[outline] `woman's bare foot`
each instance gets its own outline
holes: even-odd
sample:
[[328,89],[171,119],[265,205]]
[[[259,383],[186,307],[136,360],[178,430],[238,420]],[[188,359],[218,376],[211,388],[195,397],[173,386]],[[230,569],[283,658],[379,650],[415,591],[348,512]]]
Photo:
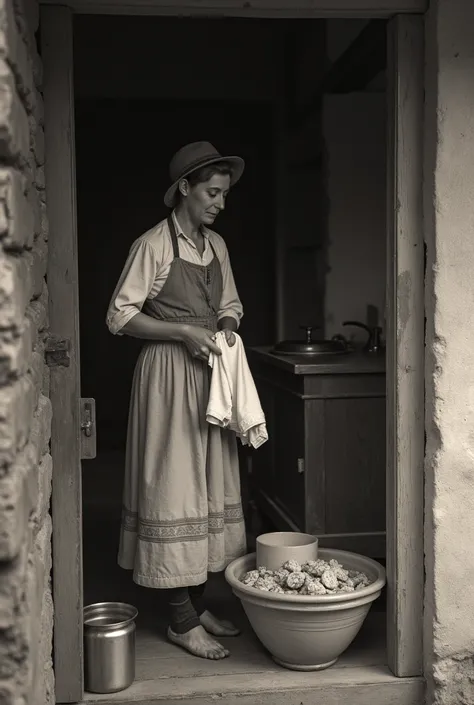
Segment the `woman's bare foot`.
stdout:
[[186,650],[190,653],[198,657],[216,660],[225,658],[229,655],[229,651],[223,647],[220,643],[211,637],[202,626],[198,626],[183,634],[178,634],[172,631],[169,626],[167,636],[170,641]]
[[222,637],[230,637],[240,635],[240,630],[235,627],[231,622],[224,620],[220,620],[207,610],[201,614],[200,619],[202,625],[206,631],[215,636]]

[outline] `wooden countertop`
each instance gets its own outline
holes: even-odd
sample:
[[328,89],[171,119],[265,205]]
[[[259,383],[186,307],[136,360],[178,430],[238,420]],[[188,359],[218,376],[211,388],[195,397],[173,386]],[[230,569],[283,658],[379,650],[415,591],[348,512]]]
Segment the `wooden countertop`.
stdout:
[[269,365],[300,375],[323,375],[346,374],[385,374],[385,354],[379,354],[372,355],[361,351],[357,351],[343,354],[319,355],[312,359],[302,355],[277,355],[272,352],[272,347],[248,347],[246,351],[250,364],[253,361]]

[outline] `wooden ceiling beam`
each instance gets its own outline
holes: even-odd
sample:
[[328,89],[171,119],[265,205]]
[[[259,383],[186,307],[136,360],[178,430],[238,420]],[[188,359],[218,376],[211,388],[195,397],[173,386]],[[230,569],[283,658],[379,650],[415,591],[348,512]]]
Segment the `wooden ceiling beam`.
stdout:
[[424,13],[428,8],[428,0],[60,0],[40,0],[40,4],[68,5],[75,13],[96,14],[163,15],[260,17],[281,18],[356,18],[389,17],[399,14],[414,13]]

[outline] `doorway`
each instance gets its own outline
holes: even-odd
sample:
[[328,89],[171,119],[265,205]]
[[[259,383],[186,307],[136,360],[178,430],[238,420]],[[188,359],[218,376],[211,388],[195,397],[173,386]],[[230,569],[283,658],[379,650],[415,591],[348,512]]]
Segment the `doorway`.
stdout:
[[[287,53],[311,37],[325,38],[335,60],[365,22],[348,23],[315,21],[312,34],[300,21],[289,21],[278,31],[284,47],[274,41],[274,21],[200,19],[99,17],[83,16],[74,20],[76,169],[81,369],[81,395],[96,400],[97,458],[82,462],[84,604],[113,600],[130,602],[138,607],[138,674],[135,689],[145,688],[147,694],[162,691],[171,673],[184,690],[197,672],[217,678],[208,684],[211,695],[223,674],[269,678],[279,671],[260,647],[222,578],[211,580],[207,595],[213,608],[232,615],[244,631],[241,640],[227,640],[231,657],[226,665],[200,662],[167,644],[164,601],[156,591],[137,588],[117,564],[128,406],[133,370],[142,342],[133,338],[110,335],[104,323],[105,313],[132,241],[168,215],[161,198],[168,185],[168,161],[181,144],[209,138],[223,154],[241,154],[247,165],[245,177],[232,192],[215,228],[225,237],[245,314],[239,331],[248,348],[275,344],[275,255],[276,185],[273,176],[280,144],[285,144],[285,184],[278,197],[284,202],[287,295],[285,303],[286,325],[289,335],[300,336],[299,326],[307,322],[326,327],[329,336],[341,332],[343,319],[364,319],[369,305],[383,318],[385,283],[385,184],[386,162],[384,66],[372,70],[379,82],[354,92],[328,94],[303,125],[293,128],[290,99],[288,84],[281,109],[287,117],[277,133],[276,65],[283,52],[290,72],[299,73]],[[385,594],[376,604],[359,637],[341,661],[341,667],[386,666]],[[168,63],[167,78],[151,86],[136,87],[140,75],[159,65],[181,40],[186,47],[176,66]],[[246,455],[241,451],[241,482],[250,549],[256,538],[250,510]],[[126,41],[134,59],[121,83],[115,78],[122,69],[117,49]],[[203,80],[189,62],[194,55],[212,75],[212,81]],[[246,36],[246,58],[239,62],[238,36]],[[215,62],[216,51],[226,62],[225,70]],[[108,34],[102,54],[97,39]],[[146,45],[153,40],[161,49],[155,53]],[[254,66],[252,86],[245,64]],[[313,56],[323,55],[323,46],[317,46]],[[384,484],[380,485],[379,500],[383,501]],[[379,506],[371,507],[376,522]],[[378,474],[385,470],[381,457]],[[228,46],[226,56],[219,44]],[[371,128],[364,130],[371,115]],[[266,529],[277,530],[269,521]]]
[[[78,116],[79,120],[86,119],[87,119],[87,115],[88,109],[90,113],[90,104],[89,107],[88,107],[84,105],[81,107],[79,107]],[[92,349],[93,346],[91,345],[87,354],[90,356],[86,359],[92,360],[94,353],[97,357],[97,352],[93,352]],[[111,424],[111,425],[108,432],[111,439],[114,435],[114,428],[115,428],[114,424]],[[282,674],[282,678],[285,677],[285,683],[290,683],[291,679],[289,675],[289,674],[284,673],[286,674]],[[332,675],[336,672],[332,672],[334,673],[329,676],[329,681],[330,679],[331,683],[335,683],[337,680],[336,675]],[[149,103],[147,108],[143,108],[143,103],[142,106],[142,116],[144,112],[145,113],[148,113],[150,109],[150,105]],[[80,211],[81,207],[79,203],[78,213],[79,219],[79,230],[81,227],[81,218]],[[144,209],[139,209],[141,210],[140,217],[145,217],[146,213],[146,207],[142,208]],[[82,287],[86,292],[86,298],[89,294],[87,292],[88,287],[87,286],[87,281],[83,287]],[[106,110],[111,110],[110,103],[108,107],[102,106],[101,109],[103,108],[106,113],[108,111]],[[84,489],[86,489],[86,483],[90,481],[92,479],[92,475],[90,475],[85,482]],[[152,197],[151,201],[155,202],[155,196],[152,188],[152,193],[150,194]],[[81,269],[81,256],[82,258],[81,251],[80,251],[79,252],[79,266]],[[82,325],[88,326],[88,322],[83,320]],[[119,213],[120,211],[121,210],[117,207],[117,203],[115,203],[115,208]],[[122,429],[123,427],[124,420],[124,415],[122,413]],[[276,676],[271,675],[271,679],[275,682]],[[80,235],[79,237],[79,251],[80,249],[81,248],[81,244]],[[129,361],[132,357],[132,351],[130,347],[130,352]],[[115,429],[115,433],[116,437],[120,435],[117,431],[117,429]],[[83,388],[82,393],[84,395],[86,394],[86,390],[84,389]],[[84,474],[88,473],[87,472],[87,468],[84,469]],[[79,165],[79,150],[78,152],[78,165]],[[110,362],[110,357],[107,363],[109,366]],[[130,112],[134,112],[136,109],[136,105],[135,108]],[[293,686],[297,688],[296,684],[294,683],[293,682]],[[360,663],[357,665],[358,669],[361,665]],[[311,689],[308,680],[308,688]],[[148,694],[150,695],[156,691],[153,691]],[[78,175],[79,173],[80,167],[78,166]],[[306,695],[309,695],[309,690],[308,690]],[[233,257],[232,250],[231,252],[231,256]],[[96,394],[95,390],[93,395],[97,395]],[[300,684],[301,684],[302,680],[299,680]],[[98,220],[100,224],[100,217]],[[114,465],[114,463],[112,463],[112,468]],[[82,113],[79,111],[83,110],[83,112]],[[117,359],[116,356],[115,358],[111,358],[113,359]],[[107,269],[108,267],[108,261],[107,263]],[[88,346],[86,344],[86,350]],[[101,318],[102,318],[103,321],[103,315]],[[364,696],[367,698],[367,695]],[[138,109],[138,113],[140,112]],[[219,143],[219,147],[221,146]],[[237,273],[236,271],[236,275],[237,277]],[[100,434],[100,430],[99,428],[99,432]],[[314,687],[312,690],[314,691]],[[268,280],[271,281],[271,279]],[[90,245],[90,240],[89,243]],[[123,262],[123,257],[122,260]],[[84,362],[83,365],[84,367]],[[125,693],[124,696],[126,695]]]

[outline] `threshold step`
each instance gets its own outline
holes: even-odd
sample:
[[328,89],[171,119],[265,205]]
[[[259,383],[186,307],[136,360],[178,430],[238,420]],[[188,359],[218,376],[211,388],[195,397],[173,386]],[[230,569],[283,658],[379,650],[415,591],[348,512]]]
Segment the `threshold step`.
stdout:
[[423,678],[395,678],[386,666],[334,667],[325,671],[309,673],[300,673],[291,671],[229,674],[185,678],[173,677],[164,677],[134,683],[128,690],[110,695],[86,694],[83,702],[87,704],[96,703],[102,705],[163,705],[173,703],[184,705],[208,705],[215,702],[226,705],[424,705],[425,682]]

